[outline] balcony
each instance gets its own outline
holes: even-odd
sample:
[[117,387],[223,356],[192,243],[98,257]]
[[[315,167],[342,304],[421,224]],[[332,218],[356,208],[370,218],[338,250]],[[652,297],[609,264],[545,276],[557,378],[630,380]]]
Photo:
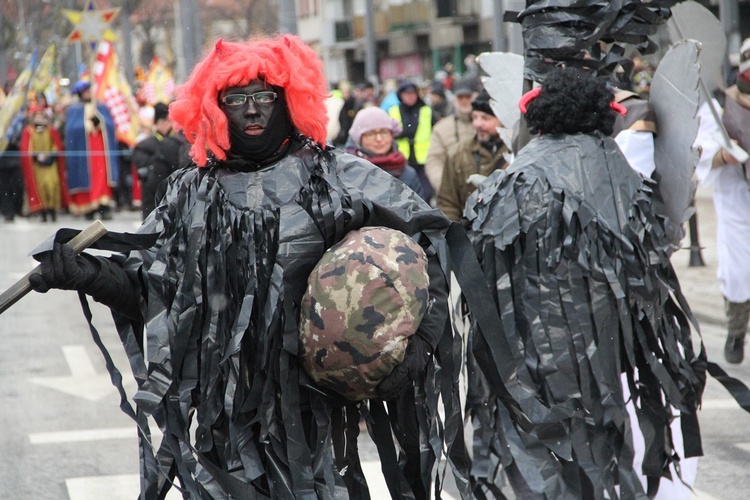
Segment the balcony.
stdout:
[[335,21],[335,42],[345,42],[354,40],[354,27],[352,21]]
[[[386,35],[390,30],[390,25],[388,19],[388,13],[384,11],[376,11],[374,14],[373,25],[374,23],[374,31],[375,35]],[[355,16],[353,21],[354,33],[354,38],[356,39],[365,37],[365,20],[364,16]]]
[[[430,23],[430,6],[429,2],[420,1],[401,5],[391,5],[387,11],[376,11],[374,14],[374,29],[375,35],[384,35],[390,32],[402,30],[429,29]],[[365,34],[365,21],[364,16],[356,16],[353,21],[354,33],[354,39],[364,38]]]
[[402,30],[410,30],[429,27],[430,21],[430,5],[425,2],[415,2],[406,4],[389,6],[390,28],[391,31]]

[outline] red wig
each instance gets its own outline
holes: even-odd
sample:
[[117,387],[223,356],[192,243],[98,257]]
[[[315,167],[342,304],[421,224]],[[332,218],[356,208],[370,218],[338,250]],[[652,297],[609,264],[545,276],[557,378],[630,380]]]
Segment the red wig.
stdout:
[[327,97],[326,84],[321,62],[314,51],[295,36],[280,35],[271,38],[260,37],[237,43],[218,40],[213,48],[195,67],[187,82],[176,89],[177,99],[169,106],[170,117],[178,130],[183,130],[185,136],[192,145],[190,153],[196,164],[205,167],[208,149],[219,159],[226,159],[226,152],[230,147],[227,118],[219,106],[219,94],[224,88],[245,86],[258,77],[270,84],[284,89],[289,114],[296,129],[302,134],[325,146],[327,131],[327,115],[324,101]]

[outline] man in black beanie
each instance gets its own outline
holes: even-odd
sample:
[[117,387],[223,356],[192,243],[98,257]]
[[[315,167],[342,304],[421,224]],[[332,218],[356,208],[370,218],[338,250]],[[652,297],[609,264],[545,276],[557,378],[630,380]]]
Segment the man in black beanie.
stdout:
[[462,218],[465,203],[471,193],[475,190],[476,186],[469,181],[469,177],[476,174],[487,176],[496,170],[506,168],[508,164],[506,156],[509,152],[508,148],[500,138],[498,128],[504,126],[494,113],[490,105],[490,98],[485,89],[472,101],[472,123],[475,133],[470,139],[459,142],[449,155],[443,173],[442,181],[438,192],[437,201],[438,207],[451,219],[459,222]]
[[169,117],[169,106],[164,103],[157,103],[154,107],[154,124],[152,128],[152,135],[147,137],[138,143],[133,152],[133,162],[136,166],[138,176],[141,183],[142,201],[141,210],[143,219],[155,208],[155,201],[157,189],[160,183],[176,169],[179,163],[179,151],[182,143],[172,131],[172,123]]

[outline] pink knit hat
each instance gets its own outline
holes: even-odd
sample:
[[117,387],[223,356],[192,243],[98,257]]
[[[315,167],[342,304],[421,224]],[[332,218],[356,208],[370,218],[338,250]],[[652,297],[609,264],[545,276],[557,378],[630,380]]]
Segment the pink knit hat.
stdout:
[[359,146],[362,134],[372,130],[389,129],[393,131],[394,136],[398,135],[402,130],[400,123],[390,117],[387,112],[378,107],[373,106],[362,109],[356,114],[349,132],[351,139]]

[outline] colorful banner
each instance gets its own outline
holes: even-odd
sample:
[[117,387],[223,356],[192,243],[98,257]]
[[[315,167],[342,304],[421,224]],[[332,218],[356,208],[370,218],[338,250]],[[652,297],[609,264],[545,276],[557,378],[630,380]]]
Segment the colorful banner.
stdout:
[[20,132],[23,125],[23,115],[25,108],[27,94],[32,77],[33,69],[36,63],[37,55],[35,52],[27,66],[17,78],[12,89],[0,107],[0,152],[5,152],[11,137],[18,134],[20,138]]
[[155,55],[150,64],[142,85],[138,93],[139,100],[153,106],[157,102],[170,103],[174,97],[174,90],[175,86],[173,74]]
[[138,108],[129,85],[119,70],[119,62],[112,43],[107,41],[101,41],[99,45],[92,73],[93,81],[93,93],[94,99],[105,104],[109,110],[115,123],[117,140],[125,143],[133,148],[138,132]]
[[53,43],[47,49],[41,59],[34,73],[31,88],[37,93],[46,92],[51,85],[56,71],[56,47]]

